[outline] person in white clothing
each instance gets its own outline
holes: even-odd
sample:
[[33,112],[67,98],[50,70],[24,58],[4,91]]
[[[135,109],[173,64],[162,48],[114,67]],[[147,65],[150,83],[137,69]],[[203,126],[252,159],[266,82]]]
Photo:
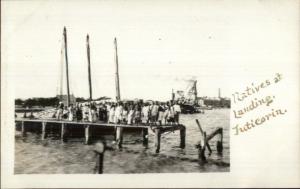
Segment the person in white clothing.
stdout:
[[158,107],[158,102],[157,102],[153,103],[154,104],[150,107],[151,113],[150,111],[151,117],[151,123],[156,123],[158,116],[158,111],[159,105]]
[[128,111],[129,113],[128,108],[128,104],[124,104],[124,106],[122,114],[122,123],[126,124],[127,123],[128,115]]
[[130,106],[129,104],[129,110],[128,115],[127,124],[131,125],[133,122],[134,114],[135,114],[132,103]]
[[62,114],[63,119],[68,119],[69,111],[68,112],[68,108],[66,105],[63,110],[63,116]]
[[93,112],[91,108],[89,106],[88,109],[88,121],[90,122],[94,121],[92,120],[93,114]]
[[149,116],[150,112],[149,109],[150,111],[148,104],[149,103],[145,103],[142,109],[142,123],[146,124],[149,123]]
[[106,106],[107,116],[107,120],[109,120],[109,114],[112,104],[109,102],[108,102],[104,105]]
[[174,116],[175,112],[174,111],[174,107],[169,104],[167,105],[167,109],[165,113],[166,113],[166,122],[170,123],[171,124],[175,123],[174,122]]
[[57,109],[57,115],[56,115],[58,120],[62,120],[63,112],[64,108],[64,104],[61,102],[60,101]]
[[113,105],[110,107],[108,119],[108,123],[114,123],[115,111],[115,106]]
[[88,120],[89,116],[89,109],[88,104],[85,104],[82,109],[83,121],[88,121],[89,119]]
[[89,121],[92,122],[96,122],[97,118],[97,113],[96,115],[97,111],[97,108],[95,104],[95,103],[92,102],[90,105],[90,112],[91,112]]
[[117,103],[117,106],[115,110],[115,114],[114,123],[121,123],[122,119],[123,107],[122,103]]
[[174,106],[173,104],[174,112],[174,122],[177,124],[179,124],[179,114],[181,113],[181,109],[180,106],[176,100]]
[[164,117],[165,109],[163,104],[161,103],[160,102],[158,109],[158,119],[159,125],[163,125],[161,124],[164,123]]
[[69,121],[73,121],[74,117],[74,110],[73,105],[72,103],[68,109],[69,115],[68,114],[68,119]]

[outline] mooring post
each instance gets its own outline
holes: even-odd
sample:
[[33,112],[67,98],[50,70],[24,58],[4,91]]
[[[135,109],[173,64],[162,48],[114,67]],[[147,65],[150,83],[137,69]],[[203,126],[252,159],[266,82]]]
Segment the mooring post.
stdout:
[[41,139],[44,140],[46,136],[46,122],[42,122],[42,134]]
[[118,148],[122,148],[123,136],[123,127],[117,127],[116,132],[116,140],[117,146]]
[[217,146],[217,150],[218,154],[222,154],[223,148],[223,128],[220,128],[219,136],[217,141],[217,145],[215,146]]
[[25,128],[24,121],[21,121],[21,129],[22,137],[25,137],[26,134],[25,131],[26,133]]
[[199,159],[200,161],[205,162],[206,160],[205,154],[206,140],[206,132],[203,132],[202,139],[200,142],[198,151]]
[[[202,136],[204,135],[204,132],[198,119],[196,119],[196,123],[197,123],[199,129]],[[209,155],[211,155],[212,151],[208,142],[209,140],[207,136],[206,138],[206,147],[207,147],[209,151]]]
[[143,128],[142,131],[143,142],[143,146],[147,148],[148,146],[148,128]]
[[62,123],[61,126],[61,142],[64,142],[65,140],[65,132],[66,128],[65,127],[65,123]]
[[196,121],[196,125],[197,124],[201,134],[203,135],[203,130],[200,123],[198,119],[194,120]]
[[223,128],[221,128],[221,141],[223,145]]
[[103,165],[104,157],[104,153],[106,149],[106,147],[105,143],[101,142],[98,142],[95,144],[94,151],[95,152],[97,157],[96,158],[96,165],[94,171],[95,174],[102,174],[103,172]]
[[160,128],[155,128],[155,143],[156,153],[159,153],[160,149],[160,144],[161,136],[161,132]]
[[185,144],[186,132],[186,128],[183,126],[180,130],[180,148],[183,148],[181,149],[185,148]]
[[89,128],[90,126],[89,125],[85,125],[85,143],[86,145],[89,144]]

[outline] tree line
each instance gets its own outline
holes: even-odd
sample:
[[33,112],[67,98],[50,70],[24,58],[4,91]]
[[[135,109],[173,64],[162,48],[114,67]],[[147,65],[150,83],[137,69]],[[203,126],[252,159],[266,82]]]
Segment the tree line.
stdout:
[[[48,98],[30,98],[23,100],[19,98],[17,99],[15,99],[15,105],[21,106],[24,107],[30,107],[28,108],[35,106],[39,106],[43,107],[50,106],[57,106],[59,102],[59,98],[57,97],[50,97]],[[77,97],[79,98],[76,98],[76,102],[83,102],[88,100],[86,99],[81,97]]]
[[[47,98],[29,98],[24,100],[19,98],[15,99],[15,105],[21,106],[25,108],[26,107],[41,106],[41,107],[52,106],[57,106],[60,100],[58,97],[49,97]],[[89,100],[88,98],[78,97],[76,98],[76,102],[85,102]],[[108,97],[101,97],[95,100],[100,100]]]

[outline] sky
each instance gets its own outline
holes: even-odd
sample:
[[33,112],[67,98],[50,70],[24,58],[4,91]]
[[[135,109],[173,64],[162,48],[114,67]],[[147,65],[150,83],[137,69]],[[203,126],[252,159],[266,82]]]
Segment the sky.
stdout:
[[[86,35],[89,34],[90,39],[93,97],[107,96],[115,98],[115,64],[113,39],[117,37],[119,64],[121,98],[131,99],[136,98],[164,100],[171,99],[171,90],[182,90],[188,85],[187,80],[192,79],[197,79],[198,95],[216,97],[220,87],[222,96],[230,97],[233,92],[244,87],[239,83],[249,83],[266,77],[275,72],[282,70],[282,63],[290,61],[288,57],[295,58],[293,52],[284,48],[293,44],[297,31],[293,18],[296,11],[287,3],[281,2],[280,4],[257,1],[207,1],[84,1],[77,0],[68,1],[3,1],[3,31],[2,38],[4,42],[2,46],[3,52],[2,59],[5,64],[5,71],[15,90],[15,98],[44,97],[52,97],[59,93],[61,54],[63,26],[67,27],[70,82],[71,93],[78,97],[89,97],[86,45]],[[290,15],[280,11],[281,8],[290,9]],[[289,73],[294,73],[293,70],[285,70]]]

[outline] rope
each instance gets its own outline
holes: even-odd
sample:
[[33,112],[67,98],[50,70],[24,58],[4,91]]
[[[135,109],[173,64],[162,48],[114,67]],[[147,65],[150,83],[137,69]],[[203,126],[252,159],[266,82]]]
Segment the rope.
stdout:
[[[56,93],[60,95],[63,95],[67,93],[65,87],[67,85],[66,82],[66,71],[65,54],[65,48],[64,39],[62,36],[62,40],[60,54],[59,71],[60,74],[58,78],[57,90]],[[70,65],[69,68],[69,81],[70,95],[74,94],[74,80],[71,80],[71,78],[74,78],[71,73],[70,70]],[[65,89],[65,93],[64,91]]]
[[57,79],[56,94],[58,95],[62,95],[63,93],[63,88],[64,82],[63,84],[64,79],[63,81],[64,71],[64,57],[65,59],[64,54],[64,41],[63,37],[61,42],[60,57],[60,61],[58,61],[58,72],[59,74]]
[[61,54],[60,69],[60,95],[63,95],[63,79],[64,73],[63,75],[64,71],[64,41],[63,43],[64,39],[62,39]]

